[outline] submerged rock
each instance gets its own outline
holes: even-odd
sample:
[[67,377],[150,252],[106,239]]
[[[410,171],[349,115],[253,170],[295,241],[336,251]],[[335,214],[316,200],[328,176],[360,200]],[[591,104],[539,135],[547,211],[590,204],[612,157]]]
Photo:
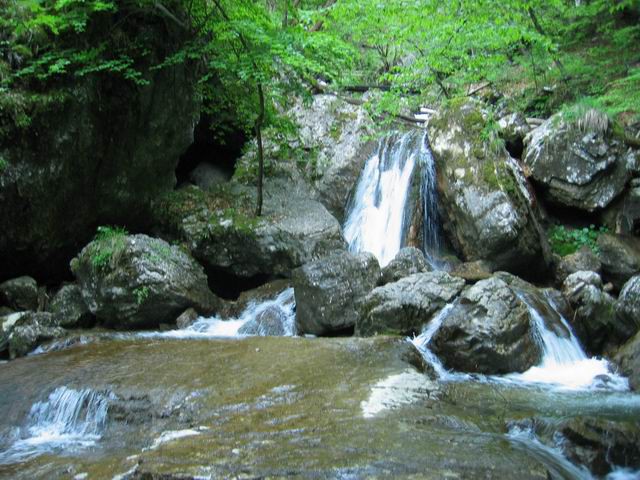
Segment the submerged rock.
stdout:
[[69,284],[60,288],[53,298],[50,309],[60,326],[67,328],[80,327],[87,327],[92,325],[94,321],[94,317],[82,296],[82,292],[79,286],[74,284]]
[[462,254],[466,261],[487,260],[499,269],[525,274],[531,276],[546,270],[548,262],[548,246],[547,241],[534,215],[534,201],[521,169],[502,147],[497,148],[481,140],[486,121],[479,104],[471,101],[461,101],[439,112],[429,123],[429,136],[436,164],[441,209],[444,228],[455,249]]
[[35,311],[38,309],[39,299],[38,286],[36,280],[28,276],[23,276],[14,279],[8,280],[0,284],[0,301],[17,311],[24,311],[28,310]]
[[614,298],[603,290],[602,282],[600,276],[594,272],[583,271],[574,273],[567,278],[563,285],[563,293],[569,302],[575,313],[571,321],[578,337],[585,346],[590,354],[597,355],[610,351],[628,339],[635,331],[632,326],[621,321],[616,315],[616,303]]
[[524,371],[538,363],[542,354],[533,336],[533,330],[527,305],[522,301],[505,281],[497,277],[481,281],[465,290],[444,319],[441,327],[435,334],[431,343],[433,351],[441,358],[446,367],[460,371],[490,374],[500,374]]
[[[256,315],[255,317],[243,325],[237,332],[241,335],[268,336],[284,336],[289,334],[288,323],[289,318],[280,306],[270,306]],[[291,302],[294,302],[292,297]]]
[[320,335],[338,333],[355,327],[360,315],[361,309],[366,297],[378,283],[380,276],[380,268],[377,260],[372,254],[366,253],[353,254],[348,252],[336,252],[331,255],[294,270],[292,277],[295,294],[296,308],[296,325],[299,332]]
[[418,273],[430,271],[430,268],[423,253],[418,249],[414,247],[405,247],[400,250],[392,261],[382,269],[380,282],[380,286],[388,283],[395,282],[403,278]]
[[254,217],[255,189],[232,182],[212,192],[204,192],[193,186],[174,192],[155,207],[154,222],[159,236],[187,243],[194,256],[210,273],[215,284],[215,271],[222,271],[236,276],[248,278],[258,275],[290,275],[291,270],[320,257],[334,250],[347,248],[338,223],[319,202],[310,197],[309,186],[299,181],[276,178],[265,179],[263,217]]
[[152,328],[164,323],[174,323],[177,316],[187,308],[192,307],[202,314],[212,313],[219,308],[219,301],[209,290],[206,276],[201,266],[179,247],[170,245],[162,240],[142,235],[119,235],[95,240],[85,247],[71,263],[72,270],[82,290],[83,297],[92,312],[100,322],[108,326],[124,328]]
[[621,140],[615,138],[605,117],[597,112],[591,111],[578,121],[569,121],[560,113],[553,116],[527,136],[524,161],[532,178],[543,187],[545,196],[548,201],[564,206],[578,208],[589,212],[606,207],[623,191],[630,176],[627,165],[631,160],[632,153]]
[[356,325],[356,334],[363,336],[378,334],[410,335],[420,333],[423,327],[433,316],[437,312],[456,297],[465,285],[464,279],[455,278],[444,272],[430,272],[415,274],[374,289],[365,299],[361,315]]
[[614,287],[618,290],[633,276],[640,273],[640,239],[626,235],[602,234],[598,236],[597,243],[599,251],[599,257],[602,263],[602,274],[604,279],[613,283]]

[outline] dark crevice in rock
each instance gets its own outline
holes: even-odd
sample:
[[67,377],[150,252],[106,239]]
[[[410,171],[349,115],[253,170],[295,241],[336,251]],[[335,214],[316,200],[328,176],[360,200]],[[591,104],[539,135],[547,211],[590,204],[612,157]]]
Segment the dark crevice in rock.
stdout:
[[241,156],[243,148],[248,139],[243,131],[235,127],[227,125],[212,126],[213,120],[211,116],[203,113],[194,130],[194,141],[181,156],[176,171],[178,186],[191,181],[191,173],[203,162],[217,169],[229,179],[233,174],[237,159]]
[[[598,225],[601,223],[600,212],[595,212],[591,213],[580,209],[546,202],[544,206],[550,223],[559,223],[576,227],[577,228],[589,227],[591,225]],[[543,197],[538,193],[542,193],[543,187],[536,182],[533,182],[537,193],[536,194],[539,199]]]
[[326,333],[321,336],[325,337],[349,337],[354,336],[355,330],[355,326],[351,326],[340,330],[331,331]]
[[237,300],[242,292],[257,288],[275,279],[271,276],[266,274],[257,274],[251,277],[242,277],[234,275],[221,269],[215,269],[209,268],[207,271],[209,288],[218,296],[226,300]]
[[505,147],[508,152],[513,159],[521,160],[524,150],[524,144],[522,138],[518,138],[512,141],[505,141]]

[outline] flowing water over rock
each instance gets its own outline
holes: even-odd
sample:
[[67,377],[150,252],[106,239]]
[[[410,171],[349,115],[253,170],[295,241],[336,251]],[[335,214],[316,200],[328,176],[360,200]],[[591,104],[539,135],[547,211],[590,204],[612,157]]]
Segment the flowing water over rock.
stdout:
[[423,213],[423,245],[428,258],[440,247],[439,224],[437,217],[437,195],[435,187],[435,165],[427,142],[426,133],[419,131],[413,131],[400,136],[392,135],[380,140],[377,150],[367,161],[358,181],[351,203],[344,228],[344,234],[351,251],[357,252],[364,251],[372,253],[378,258],[381,266],[387,265],[395,256],[403,245],[410,221],[406,213],[408,199],[415,169],[419,165],[421,172],[421,193]]

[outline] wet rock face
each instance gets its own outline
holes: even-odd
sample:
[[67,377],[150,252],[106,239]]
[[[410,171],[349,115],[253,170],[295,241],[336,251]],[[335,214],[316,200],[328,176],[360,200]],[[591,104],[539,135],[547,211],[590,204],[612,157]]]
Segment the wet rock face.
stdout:
[[562,427],[561,433],[566,440],[563,445],[563,449],[568,457],[575,462],[587,466],[591,472],[597,475],[606,475],[612,470],[612,466],[637,468],[640,463],[640,423],[631,421],[625,422],[616,422],[598,419],[578,417],[572,420]]
[[621,348],[615,356],[615,360],[624,375],[628,377],[631,388],[635,390],[640,390],[640,332],[639,332]]
[[154,214],[154,222],[158,236],[184,242],[188,245],[194,256],[210,271],[222,271],[240,277],[249,278],[260,274],[289,276],[293,269],[323,256],[334,250],[346,249],[339,223],[319,202],[310,197],[310,187],[303,182],[293,179],[271,178],[265,181],[263,217],[254,217],[255,200],[255,189],[232,182],[226,188],[207,193],[192,187],[175,192],[158,204]]
[[460,298],[443,321],[442,326],[433,337],[432,349],[443,361],[446,367],[460,371],[490,374],[502,374],[512,372],[521,372],[538,363],[541,357],[541,352],[533,337],[532,326],[527,307],[517,296],[510,286],[500,278],[493,277],[479,282],[463,292]]
[[82,293],[80,287],[74,284],[62,286],[52,299],[50,309],[59,325],[66,328],[81,327],[87,327],[93,324],[94,318],[86,303],[82,297]]
[[61,337],[66,333],[63,329],[59,327],[55,319],[51,313],[22,312],[0,318],[0,353],[7,350],[11,359],[26,355],[36,348],[41,343],[57,338]]
[[380,268],[377,260],[372,254],[366,253],[352,254],[348,252],[338,252],[294,270],[292,277],[296,303],[296,324],[298,332],[321,335],[344,331],[356,326],[365,297],[375,288],[380,276]]
[[[8,134],[9,141],[0,138],[0,154],[10,165],[0,175],[0,263],[3,277],[25,272],[43,278],[57,280],[68,276],[68,262],[93,235],[97,224],[115,224],[142,228],[147,224],[149,203],[160,194],[171,190],[175,184],[175,170],[179,157],[193,140],[193,129],[199,106],[196,96],[195,69],[179,64],[144,74],[149,85],[139,87],[129,80],[113,75],[88,76],[68,87],[51,93],[52,100],[37,108],[28,127],[18,127]],[[135,31],[144,37],[149,65],[156,65],[170,55],[172,46],[179,50],[187,39],[159,17],[145,16],[136,26]],[[112,35],[122,35],[121,41],[135,42],[115,26],[121,23],[113,20]],[[117,13],[126,18],[126,7]]]
[[0,284],[0,303],[4,304],[15,310],[20,311],[30,310],[34,311],[38,309],[38,286],[36,282],[33,278],[26,276],[16,278],[6,281]]
[[288,334],[286,324],[288,319],[282,309],[278,307],[273,306],[262,311],[253,319],[246,323],[239,329],[238,333],[242,335],[267,336],[284,336]]
[[574,253],[563,257],[557,258],[557,262],[554,274],[557,283],[561,285],[569,275],[581,271],[591,271],[597,273],[601,273],[602,264],[596,254],[587,246],[583,246],[581,249]]
[[640,330],[640,275],[636,275],[629,280],[624,286],[618,298],[616,306],[616,315],[624,324],[636,331]]
[[423,327],[433,316],[437,312],[456,297],[463,288],[465,283],[462,279],[453,277],[444,272],[429,272],[415,274],[374,289],[365,299],[361,316],[356,325],[356,334],[363,336],[378,334],[408,335],[419,334]]
[[569,275],[563,285],[563,294],[569,302],[575,313],[571,320],[578,336],[591,355],[598,355],[610,351],[622,343],[635,333],[635,329],[630,325],[622,321],[616,315],[616,303],[614,298],[603,291],[601,277],[594,272],[583,271]]
[[548,248],[546,239],[533,216],[533,198],[530,194],[526,180],[520,168],[504,149],[498,150],[483,142],[481,134],[486,124],[483,112],[477,103],[467,101],[443,110],[429,122],[429,136],[436,163],[440,204],[444,228],[454,247],[467,261],[488,260],[498,269],[531,275],[546,269]]
[[418,273],[426,272],[431,270],[427,262],[423,253],[418,249],[414,247],[406,247],[401,249],[393,260],[386,266],[382,270],[381,274],[380,285],[384,285],[388,283],[395,282],[405,277]]
[[640,272],[640,239],[626,235],[601,234],[598,238],[597,243],[599,250],[599,258],[602,264],[602,274],[604,279],[613,283],[617,290],[621,289],[626,282],[633,276]]
[[209,314],[219,309],[219,301],[208,288],[207,279],[201,266],[179,247],[170,245],[164,241],[143,235],[117,235],[109,238],[95,240],[84,248],[72,262],[71,267],[82,291],[82,296],[91,311],[104,325],[128,329],[157,327],[160,323],[173,323],[178,315],[190,306],[203,314]]
[[634,153],[620,141],[615,138],[609,130],[592,126],[579,127],[578,122],[568,122],[560,113],[553,116],[527,136],[525,154],[523,159],[528,168],[533,179],[543,186],[546,199],[558,205],[578,208],[589,212],[606,207],[622,192],[629,178],[628,163],[632,162]]

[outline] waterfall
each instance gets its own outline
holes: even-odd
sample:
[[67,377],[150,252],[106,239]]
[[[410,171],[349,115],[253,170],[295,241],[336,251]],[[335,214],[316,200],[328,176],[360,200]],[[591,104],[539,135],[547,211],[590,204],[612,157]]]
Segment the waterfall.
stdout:
[[296,336],[295,319],[295,301],[293,288],[288,288],[273,298],[262,302],[250,302],[238,318],[224,320],[218,317],[202,317],[186,328],[159,333],[141,334],[147,336],[157,336],[175,338],[212,338],[250,336]]
[[549,296],[544,297],[550,311],[568,334],[564,337],[557,334],[547,323],[542,315],[524,293],[519,292],[518,297],[526,306],[533,322],[534,337],[542,352],[542,358],[539,364],[522,373],[516,373],[500,376],[469,375],[464,373],[448,371],[437,356],[429,348],[430,341],[455,304],[448,304],[429,323],[418,337],[410,340],[442,380],[462,381],[470,379],[527,385],[537,384],[563,390],[584,390],[595,389],[617,391],[627,391],[629,387],[627,379],[614,373],[610,363],[604,359],[587,357],[569,324]]
[[541,349],[543,354],[541,363],[520,374],[512,374],[507,377],[519,381],[556,385],[565,389],[603,388],[620,391],[628,390],[628,380],[613,373],[609,362],[601,358],[590,358],[586,355],[572,329],[550,297],[545,294],[545,299],[552,310],[568,333],[567,337],[561,337],[551,330],[540,313],[533,305],[525,295],[519,293],[519,297],[525,304],[534,323],[535,338]]
[[372,253],[378,258],[381,266],[387,265],[402,247],[411,218],[406,219],[407,203],[416,164],[422,168],[421,186],[422,206],[425,220],[423,226],[423,245],[430,259],[430,252],[435,252],[439,245],[434,161],[427,143],[426,132],[413,131],[399,136],[392,135],[380,140],[376,151],[367,161],[358,181],[354,195],[351,201],[344,227],[344,234],[351,251],[357,252],[364,251]]
[[440,224],[438,212],[438,201],[436,172],[434,159],[430,148],[427,143],[426,135],[421,145],[422,173],[421,192],[423,219],[423,250],[427,259],[431,266],[437,269],[439,263],[437,259],[437,255],[441,248],[441,241]]
[[10,448],[0,455],[0,464],[13,463],[21,461],[46,452],[60,450],[71,447],[77,448],[88,447],[95,444],[101,437],[106,425],[109,401],[115,397],[111,394],[100,393],[90,389],[76,390],[63,386],[54,390],[45,401],[38,402],[33,405],[28,416],[26,427],[17,429],[16,434],[17,439]]

